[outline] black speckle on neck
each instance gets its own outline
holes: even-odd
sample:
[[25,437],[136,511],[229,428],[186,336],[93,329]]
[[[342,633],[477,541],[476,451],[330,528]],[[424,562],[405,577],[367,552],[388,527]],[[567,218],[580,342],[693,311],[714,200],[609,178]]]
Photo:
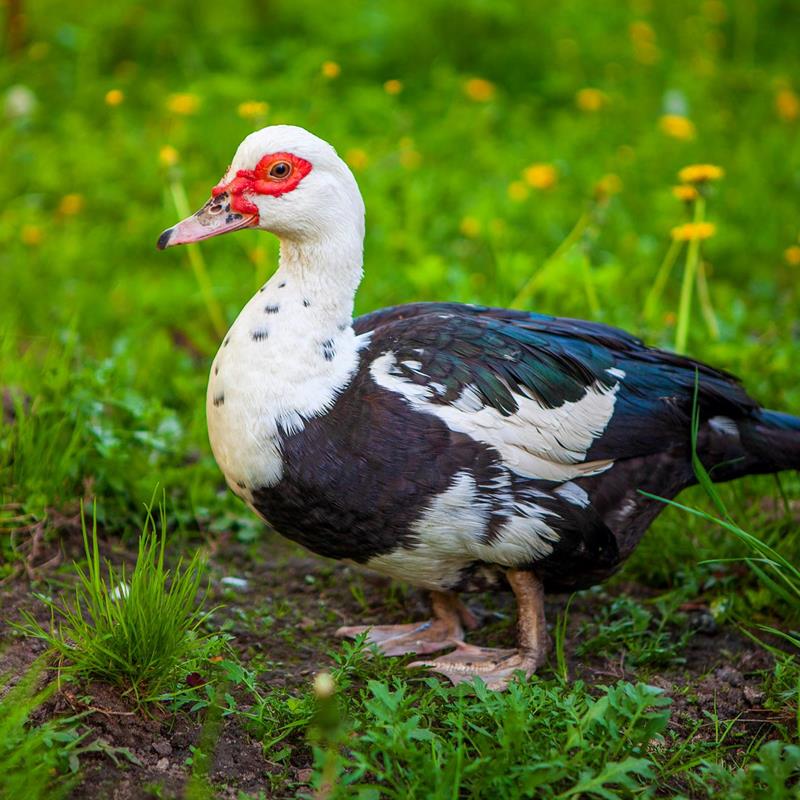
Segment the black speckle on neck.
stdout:
[[335,346],[332,339],[327,339],[321,343],[323,357],[327,361],[332,361],[336,354]]
[[215,376],[219,374],[219,366],[215,364],[214,369],[214,374]]
[[278,313],[280,308],[278,304],[272,304],[265,306],[264,310],[266,314],[274,314]]
[[283,281],[278,284],[278,288],[281,289],[285,287],[286,285],[286,281]]
[[216,408],[224,404],[225,400],[224,393],[220,392],[214,396],[213,400],[213,404]]
[[230,340],[230,336],[226,337],[223,343],[223,346],[226,347],[229,345]]
[[308,299],[304,299],[303,302],[303,306],[307,308],[310,307],[311,303]]
[[253,341],[261,341],[267,339],[269,334],[267,329],[263,328],[252,330],[251,335]]

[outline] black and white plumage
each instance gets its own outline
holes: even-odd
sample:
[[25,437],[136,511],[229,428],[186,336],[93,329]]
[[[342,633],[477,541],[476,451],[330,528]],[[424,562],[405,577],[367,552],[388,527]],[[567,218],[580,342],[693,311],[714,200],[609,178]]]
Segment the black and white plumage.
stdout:
[[[698,455],[716,480],[800,467],[800,419],[762,409],[731,375],[684,357],[651,348],[625,332],[599,324],[517,311],[444,303],[418,303],[381,310],[352,321],[352,302],[361,274],[363,207],[353,176],[328,145],[301,129],[278,125],[247,137],[211,201],[196,215],[162,235],[161,246],[195,240],[242,227],[262,227],[282,237],[281,267],[235,321],[213,364],[207,404],[211,445],[231,488],[278,531],[321,555],[350,561],[434,591],[436,620],[428,626],[383,626],[372,638],[388,652],[430,652],[455,644],[456,651],[429,663],[455,681],[479,674],[501,688],[515,668],[531,673],[542,660],[546,644],[541,606],[541,589],[571,589],[591,585],[615,572],[665,505],[642,494],[671,498],[693,483],[691,423],[695,395],[699,414]],[[460,643],[468,614],[451,593],[504,585],[508,580],[520,603],[520,648],[504,655]],[[289,189],[282,174],[269,181],[278,163],[301,164],[304,173]]]

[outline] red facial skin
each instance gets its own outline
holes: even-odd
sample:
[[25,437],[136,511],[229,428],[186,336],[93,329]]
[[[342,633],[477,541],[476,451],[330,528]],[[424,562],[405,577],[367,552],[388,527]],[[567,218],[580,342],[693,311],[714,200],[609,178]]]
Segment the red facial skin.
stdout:
[[[212,198],[225,193],[230,194],[232,209],[241,214],[255,216],[254,224],[258,223],[259,214],[258,207],[244,196],[245,193],[280,196],[294,190],[305,176],[311,171],[312,165],[307,161],[291,153],[279,152],[263,156],[253,170],[239,170],[233,179],[224,184],[220,183],[211,190]],[[270,176],[269,171],[277,162],[287,162],[292,168],[287,176],[280,178]]]

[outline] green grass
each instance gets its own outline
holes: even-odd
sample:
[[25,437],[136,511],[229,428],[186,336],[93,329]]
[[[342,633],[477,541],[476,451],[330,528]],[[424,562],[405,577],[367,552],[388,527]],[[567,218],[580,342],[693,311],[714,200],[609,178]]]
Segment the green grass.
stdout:
[[[342,725],[326,730],[312,691],[290,692],[261,684],[256,667],[229,654],[201,689],[176,690],[179,675],[192,668],[190,646],[204,652],[202,614],[187,601],[203,570],[194,558],[169,577],[160,555],[232,534],[256,556],[262,527],[225,488],[207,446],[203,400],[208,367],[223,328],[276,265],[277,244],[267,235],[244,231],[188,251],[155,252],[156,236],[190,207],[202,204],[243,136],[264,123],[300,123],[332,142],[354,168],[367,204],[366,276],[356,303],[359,313],[398,302],[438,299],[506,305],[606,321],[734,371],[763,404],[800,414],[800,381],[796,375],[800,212],[800,116],[791,111],[800,63],[790,3],[746,0],[658,3],[533,2],[325,3],[318,0],[171,3],[143,11],[133,0],[103,6],[42,0],[25,6],[25,36],[0,59],[0,114],[0,171],[8,200],[0,214],[0,322],[0,384],[6,407],[0,427],[0,578],[20,574],[34,528],[53,546],[85,496],[97,496],[95,520],[104,537],[141,548],[126,601],[111,599],[123,571],[102,565],[91,532],[76,596],[60,599],[56,580],[35,586],[47,595],[63,634],[39,628],[82,684],[91,674],[183,713],[206,713],[217,702],[249,726],[279,770],[269,791],[279,792],[295,778],[289,764],[295,748],[313,747],[317,784],[337,775],[337,793],[356,783],[367,798],[383,788],[426,796],[512,792],[516,783],[551,775],[550,796],[575,796],[583,780],[616,796],[648,795],[655,785],[671,796],[788,797],[796,766],[797,721],[770,729],[782,742],[729,743],[724,719],[707,721],[721,732],[714,742],[673,739],[659,695],[642,685],[576,686],[547,674],[508,695],[482,699],[407,676],[401,665],[340,651],[336,700]],[[678,667],[688,635],[679,604],[700,598],[721,626],[742,625],[758,636],[798,630],[798,476],[788,475],[687,492],[661,516],[619,576],[657,591],[656,601],[599,601],[581,644],[587,659],[618,652],[644,683],[659,669]],[[274,597],[257,611],[238,609],[243,630],[296,643],[305,635],[290,627],[292,597]],[[764,676],[765,706],[796,712],[800,671],[789,652]],[[671,194],[679,169],[694,162],[718,164],[726,176],[708,187],[701,206],[682,203]],[[139,538],[140,508],[157,484],[168,487],[166,518]],[[702,246],[676,245],[669,232],[702,214],[717,230]],[[693,139],[665,134],[663,115],[683,115],[694,127]],[[525,169],[539,163],[553,167],[556,181],[547,189],[530,185]],[[144,610],[174,602],[175,619],[147,619]],[[615,732],[591,715],[611,706]],[[601,91],[595,111],[585,106],[586,88]],[[556,674],[567,675],[563,634]],[[649,725],[661,732],[652,745],[642,744]],[[322,74],[326,60],[339,64],[339,75]],[[268,103],[247,117],[244,101]],[[355,580],[353,592],[366,607],[363,586]]]
[[[590,653],[603,654],[621,652],[629,670],[649,666],[663,666],[682,663],[685,659],[681,656],[692,633],[685,626],[677,637],[670,637],[667,628],[670,623],[681,625],[681,616],[676,608],[677,604],[659,604],[654,611],[630,598],[620,597],[603,607],[592,622],[583,626],[581,641],[576,653],[582,656]],[[594,628],[599,629],[592,634]]]
[[394,660],[375,655],[370,658],[359,642],[332,654],[337,666],[332,670],[333,694],[317,690],[318,682],[299,693],[262,692],[252,671],[230,661],[219,664],[226,683],[245,690],[253,705],[239,707],[227,697],[225,714],[239,715],[262,742],[272,766],[286,765],[284,771],[272,774],[272,788],[288,791],[293,784],[287,758],[306,739],[314,758],[313,788],[326,796],[370,798],[541,797],[633,798],[657,796],[707,798],[794,797],[792,787],[800,778],[800,747],[776,741],[763,744],[756,740],[745,754],[731,734],[732,725],[715,717],[707,721],[717,729],[716,737],[697,736],[701,722],[680,737],[668,727],[672,703],[657,687],[623,681],[599,687],[547,677],[513,684],[507,693],[491,693],[478,681],[476,686],[448,687],[429,677],[407,678]]
[[43,666],[41,662],[22,676],[14,686],[9,688],[6,675],[0,681],[0,691],[7,690],[0,701],[0,797],[25,797],[34,800],[57,800],[65,796],[77,782],[77,776],[70,773],[70,757],[75,758],[73,764],[78,765],[74,752],[79,745],[81,737],[77,732],[75,720],[49,721],[37,726],[29,723],[30,715],[54,693],[55,685],[37,691],[37,684],[41,681]]
[[211,613],[204,608],[207,591],[203,589],[205,566],[203,553],[198,550],[186,564],[180,558],[173,570],[165,567],[166,525],[164,504],[160,508],[160,527],[149,509],[139,541],[137,560],[129,575],[124,565],[118,569],[100,557],[96,516],[89,533],[82,513],[82,527],[87,566],[75,565],[78,579],[73,598],[58,600],[39,595],[51,614],[50,626],[42,626],[30,612],[23,612],[27,623],[22,629],[26,634],[45,640],[61,671],[74,678],[97,679],[119,687],[138,703],[164,699],[164,695],[175,696],[187,675],[223,646],[222,640],[208,635],[201,629]]
[[[22,503],[39,517],[81,495],[87,478],[103,504],[99,510],[105,528],[124,533],[156,482],[171,487],[170,510],[180,523],[209,528],[225,517],[253,536],[235,502],[218,496],[219,479],[205,442],[202,396],[209,359],[219,339],[220,313],[227,324],[276,262],[276,244],[269,236],[247,231],[206,244],[197,252],[155,253],[157,233],[176,220],[175,186],[184,189],[192,206],[203,202],[243,135],[264,122],[295,122],[329,138],[354,165],[367,202],[366,278],[357,302],[359,311],[418,298],[509,304],[598,319],[633,329],[658,345],[681,344],[692,353],[741,373],[756,396],[772,407],[800,409],[800,388],[791,377],[797,338],[788,322],[799,308],[796,271],[783,252],[798,241],[799,121],[781,118],[774,105],[799,65],[792,37],[774,4],[680,2],[588,13],[585,0],[571,0],[540,12],[505,2],[496,8],[471,0],[452,16],[443,0],[413,9],[392,1],[373,13],[349,3],[334,12],[315,0],[271,6],[264,45],[259,11],[240,0],[221,13],[211,2],[192,5],[193,35],[165,41],[161,33],[179,28],[184,13],[173,5],[143,18],[127,0],[108,14],[42,2],[28,15],[26,45],[0,66],[3,85],[24,85],[36,104],[8,121],[0,135],[9,204],[0,218],[0,267],[10,302],[0,310],[0,384],[29,397],[38,419],[0,432],[0,482],[3,503]],[[703,246],[702,262],[720,335],[711,336],[700,301],[686,307],[697,287],[680,258],[655,296],[652,292],[675,226],[687,220],[687,208],[670,194],[680,168],[692,162],[718,162],[727,172],[707,201],[706,215],[718,230]],[[555,166],[557,183],[541,191],[524,183],[523,169],[539,161]],[[691,140],[672,139],[659,126],[666,113],[685,113],[697,130]],[[586,86],[602,90],[605,101],[597,111],[582,110],[576,99]],[[174,92],[190,92],[198,105],[189,115],[170,109]],[[475,75],[495,86],[485,101],[472,98],[465,89]],[[265,100],[270,108],[254,120],[238,115],[240,103]],[[596,193],[598,180],[615,174],[617,193]],[[339,63],[342,74],[330,80],[320,74],[325,59]],[[177,149],[178,164],[164,167],[158,153],[167,146]],[[103,101],[110,88],[123,93],[119,106]],[[399,95],[383,89],[390,77],[403,83]],[[751,496],[762,496],[768,483],[754,482]]]

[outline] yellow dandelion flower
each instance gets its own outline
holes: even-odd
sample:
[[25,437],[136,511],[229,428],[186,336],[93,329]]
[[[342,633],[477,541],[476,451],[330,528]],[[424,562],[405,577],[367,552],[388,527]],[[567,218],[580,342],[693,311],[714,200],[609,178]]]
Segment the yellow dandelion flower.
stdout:
[[692,121],[683,115],[669,114],[662,116],[659,120],[659,126],[662,132],[668,136],[680,140],[687,141],[695,138],[696,130]]
[[656,37],[654,29],[645,21],[640,20],[632,23],[629,27],[629,34],[632,42],[634,58],[639,62],[647,65],[651,65],[657,62],[660,58],[660,51],[656,44]]
[[512,182],[507,188],[507,192],[510,199],[515,202],[523,202],[529,195],[529,187],[522,181],[517,180]]
[[392,95],[397,95],[402,92],[403,88],[402,82],[396,79],[391,79],[386,81],[383,85],[384,90],[387,94]]
[[793,121],[800,117],[800,99],[796,93],[790,89],[784,88],[779,91],[775,98],[775,107],[779,117],[785,121]]
[[622,191],[623,185],[621,178],[616,174],[610,173],[601,177],[595,187],[595,197],[601,200],[609,197]]
[[124,93],[118,89],[110,89],[105,95],[105,103],[109,106],[113,107],[118,106],[124,101]]
[[688,203],[694,201],[698,196],[698,191],[695,186],[688,184],[681,184],[672,188],[673,195],[679,200]]
[[50,47],[49,43],[42,41],[31,43],[28,52],[29,55],[32,60],[41,60],[49,53]]
[[350,148],[345,154],[345,160],[352,169],[357,170],[361,170],[367,167],[369,161],[367,153],[362,148]]
[[796,245],[792,245],[784,251],[784,256],[787,263],[792,266],[800,266],[800,246]]
[[170,145],[163,145],[159,151],[159,161],[162,166],[169,167],[173,166],[179,161],[179,154],[176,148]]
[[175,93],[168,96],[166,105],[168,110],[173,113],[181,115],[192,115],[198,111],[200,104],[200,99],[197,95],[190,93]]
[[677,241],[703,240],[712,237],[716,232],[716,227],[713,223],[705,222],[700,222],[696,223],[688,223],[672,228],[671,233],[672,238]]
[[459,228],[461,233],[468,238],[475,238],[479,236],[482,228],[480,220],[471,216],[467,216],[462,219]]
[[656,37],[655,32],[651,25],[645,21],[641,20],[633,21],[629,26],[629,34],[632,41],[636,43],[654,43]]
[[37,246],[41,243],[43,236],[42,230],[38,226],[32,225],[24,225],[21,230],[20,236],[22,241],[26,246],[33,247]]
[[58,211],[65,216],[73,216],[79,214],[83,208],[84,204],[84,199],[82,195],[75,193],[71,193],[63,196],[59,204]]
[[558,179],[558,174],[556,169],[553,165],[545,163],[534,163],[523,170],[523,177],[526,183],[533,188],[540,190],[548,189],[555,185]]
[[724,22],[728,17],[728,10],[722,0],[706,0],[703,4],[703,12],[708,20],[717,24]]
[[728,15],[727,9],[722,0],[707,0],[703,4],[703,11],[705,15],[712,23],[719,24],[725,21]]
[[262,101],[246,101],[239,104],[237,108],[237,112],[239,116],[245,119],[251,120],[264,117],[269,110],[269,104]]
[[403,167],[410,170],[417,169],[420,165],[422,161],[422,156],[418,151],[412,148],[405,148],[400,153],[400,162]]
[[596,112],[602,109],[608,103],[608,98],[606,94],[599,89],[587,87],[579,90],[575,97],[576,106],[583,111],[590,112]]
[[686,183],[700,183],[717,180],[724,176],[724,171],[721,167],[710,164],[696,164],[685,167],[679,171],[678,176],[681,182]]
[[321,73],[325,79],[332,80],[338,78],[341,73],[341,67],[337,62],[331,61],[325,61],[321,66]]
[[496,92],[496,88],[494,84],[488,80],[481,78],[471,78],[464,83],[464,91],[468,98],[476,102],[487,102],[493,99]]

